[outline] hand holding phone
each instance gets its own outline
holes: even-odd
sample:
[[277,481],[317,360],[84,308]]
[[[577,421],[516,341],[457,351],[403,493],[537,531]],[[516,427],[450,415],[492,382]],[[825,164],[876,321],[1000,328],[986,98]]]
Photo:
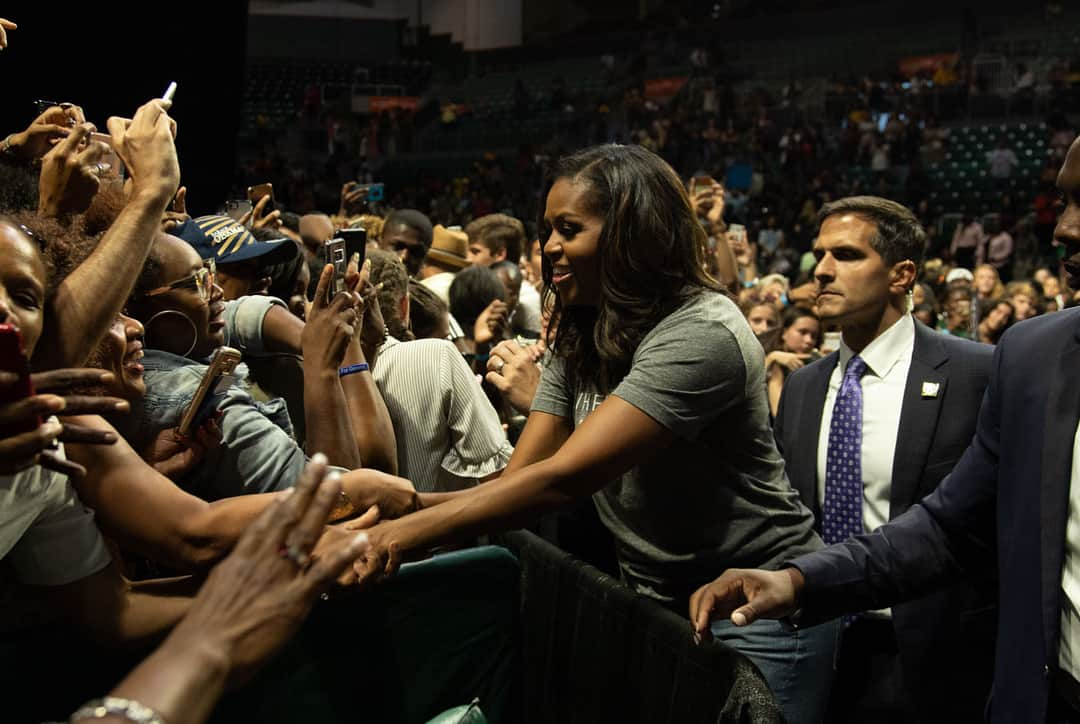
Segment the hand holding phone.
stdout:
[[272,183],[267,182],[248,187],[247,192],[247,198],[256,208],[264,198],[269,197],[262,208],[262,215],[265,216],[274,210],[274,205],[273,188]]
[[324,263],[334,266],[332,281],[327,291],[327,304],[338,294],[345,290],[345,279],[349,257],[346,251],[346,241],[341,238],[331,238],[324,243]]
[[241,359],[241,353],[232,347],[219,347],[214,353],[194,396],[183,414],[177,427],[177,433],[184,437],[189,437],[206,422],[216,409],[218,403],[227,390],[236,380],[234,372]]
[[342,229],[337,232],[337,238],[342,239],[345,243],[345,252],[347,263],[352,261],[355,257],[358,270],[363,265],[366,257],[367,239],[367,234],[365,229],[361,228],[352,228],[350,229]]

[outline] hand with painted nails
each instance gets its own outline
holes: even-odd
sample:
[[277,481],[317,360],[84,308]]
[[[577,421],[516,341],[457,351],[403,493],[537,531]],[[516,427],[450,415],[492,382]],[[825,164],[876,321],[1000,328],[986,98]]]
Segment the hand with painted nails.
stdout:
[[[0,440],[0,474],[12,474],[39,464],[43,467],[71,476],[83,476],[86,468],[57,454],[57,443],[112,444],[116,442],[116,434],[90,429],[76,424],[64,424],[53,418],[88,414],[109,415],[129,412],[130,404],[120,398],[74,394],[71,390],[112,383],[113,375],[97,369],[60,369],[31,375],[35,395],[0,405],[0,425],[7,429],[23,429],[27,431]],[[0,397],[9,395],[10,388],[21,384],[16,373],[0,371]]]

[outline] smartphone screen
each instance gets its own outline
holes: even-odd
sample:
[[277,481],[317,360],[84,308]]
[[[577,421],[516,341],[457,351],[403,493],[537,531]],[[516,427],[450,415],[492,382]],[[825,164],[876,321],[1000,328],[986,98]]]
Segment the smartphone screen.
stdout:
[[384,200],[384,183],[375,183],[368,187],[366,199],[369,202],[376,202]]

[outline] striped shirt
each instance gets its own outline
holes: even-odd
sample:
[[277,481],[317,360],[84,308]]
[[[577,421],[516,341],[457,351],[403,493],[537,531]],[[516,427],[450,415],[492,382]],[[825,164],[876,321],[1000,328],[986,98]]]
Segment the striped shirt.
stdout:
[[453,344],[445,340],[425,339],[402,343],[390,336],[380,350],[373,376],[390,414],[397,441],[399,475],[409,479],[419,492],[444,492],[468,487],[505,467],[513,452],[494,409],[465,361]]

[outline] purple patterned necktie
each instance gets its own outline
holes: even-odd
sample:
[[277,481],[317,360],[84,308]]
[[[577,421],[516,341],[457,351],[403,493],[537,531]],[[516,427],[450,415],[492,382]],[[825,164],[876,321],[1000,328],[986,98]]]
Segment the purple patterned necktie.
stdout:
[[863,532],[863,486],[861,466],[862,422],[862,391],[860,381],[868,366],[859,356],[853,356],[848,363],[833,407],[828,440],[822,529],[825,543],[831,545]]

